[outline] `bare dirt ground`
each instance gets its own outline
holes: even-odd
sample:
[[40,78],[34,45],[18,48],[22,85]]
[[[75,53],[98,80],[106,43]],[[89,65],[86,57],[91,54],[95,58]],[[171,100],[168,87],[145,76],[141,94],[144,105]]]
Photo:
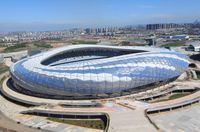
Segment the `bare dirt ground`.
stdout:
[[5,48],[4,47],[0,47],[0,53],[2,53]]

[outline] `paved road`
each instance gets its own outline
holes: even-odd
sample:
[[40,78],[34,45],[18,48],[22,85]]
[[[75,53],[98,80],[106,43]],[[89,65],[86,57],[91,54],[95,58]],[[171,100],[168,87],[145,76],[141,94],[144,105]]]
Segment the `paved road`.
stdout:
[[144,111],[145,106],[146,108],[146,103],[138,102],[139,101],[135,102],[132,101],[132,103],[134,107],[132,108],[126,107],[122,105],[120,105],[121,101],[120,102],[116,101],[118,102],[106,102],[104,105],[103,103],[103,107],[89,108],[66,108],[58,106],[48,108],[47,106],[43,107],[41,107],[33,108],[33,110],[47,111],[51,111],[53,112],[58,111],[74,113],[75,115],[75,112],[89,114],[87,113],[92,113],[94,114],[98,112],[99,113],[107,113],[109,116],[110,120],[108,132],[136,132],[134,131],[141,132],[146,132],[144,131],[148,130],[148,132],[155,132],[157,131],[155,127],[151,124],[145,116]]
[[4,62],[9,68],[13,63],[13,61],[12,63],[11,58],[6,58],[4,61]]
[[[42,132],[42,130],[38,130],[33,128],[29,128],[29,127],[19,124],[18,124],[14,121],[10,119],[6,116],[0,111],[0,132],[3,131],[3,132],[6,131],[10,131],[25,132]],[[1,104],[2,102],[0,101],[0,105],[2,106],[4,104]]]
[[182,109],[181,109],[174,111],[163,113],[158,114],[154,114],[150,115],[151,119],[155,122],[162,131],[171,132],[200,132],[200,104],[198,104]]
[[4,128],[9,128],[9,130],[20,132],[43,132],[45,131],[34,129],[35,128],[30,128],[23,125],[18,124],[12,120],[8,118],[4,115],[2,114],[4,113],[0,112],[0,130],[1,132],[1,127]]
[[138,108],[136,108],[136,110],[129,111],[125,112],[121,112],[109,113],[110,119],[110,123],[109,132],[142,132],[148,131],[149,132],[155,132],[157,131],[152,124],[150,124],[148,120],[144,115],[144,109]]

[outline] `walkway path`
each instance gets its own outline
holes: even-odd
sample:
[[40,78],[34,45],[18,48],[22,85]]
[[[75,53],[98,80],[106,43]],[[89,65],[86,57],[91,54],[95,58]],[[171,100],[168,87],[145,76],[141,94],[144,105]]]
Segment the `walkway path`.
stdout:
[[[29,101],[40,103],[47,103],[47,104],[51,103],[51,106],[38,107],[32,108],[34,109],[50,111],[75,112],[90,113],[100,112],[109,114],[110,120],[110,125],[109,130],[110,132],[127,131],[125,132],[132,131],[143,131],[147,130],[151,132],[157,131],[154,127],[148,120],[145,116],[144,111],[146,109],[153,109],[158,108],[169,107],[169,108],[174,105],[179,104],[183,102],[190,101],[191,99],[198,98],[200,97],[200,90],[195,93],[175,100],[171,100],[163,102],[155,103],[151,104],[139,102],[140,101],[135,101],[132,99],[123,99],[123,98],[119,100],[113,101],[102,102],[102,107],[78,108],[65,108],[57,105],[61,102],[64,103],[81,102],[85,102],[83,101],[70,101],[45,99],[33,97],[17,93],[8,88],[6,84],[6,80],[3,83],[3,89],[10,95],[21,99],[25,99]],[[192,80],[194,81],[179,82],[173,83],[177,85],[187,87],[185,86],[192,87],[199,87],[199,81],[198,81]],[[87,102],[89,101],[84,101]]]
[[[160,110],[169,108],[169,109],[174,106],[181,106],[183,105],[192,103],[194,101],[200,101],[200,90],[192,94],[188,95],[187,96],[172,100],[162,102],[154,103],[149,104],[148,108],[146,108],[150,111],[151,110],[157,110],[161,109]],[[199,82],[198,80],[193,80],[189,81],[181,82],[176,82],[177,85],[178,83],[181,88],[181,85],[185,87],[187,86],[190,87],[198,87],[198,88],[200,87]]]
[[183,109],[179,109],[174,111],[157,114],[154,114],[150,115],[150,118],[158,125],[161,130],[169,132],[200,132],[200,104],[196,104],[191,107],[190,106]]
[[155,132],[157,131],[152,124],[150,124],[148,120],[144,115],[144,109],[142,108],[136,108],[135,110],[124,112],[117,112],[109,113],[110,119],[110,123],[109,132],[136,132],[134,131],[140,132],[144,132],[148,130],[148,132]]
[[98,108],[66,108],[58,106],[53,106],[55,107],[48,108],[48,106],[43,106],[30,109],[29,110],[29,111],[33,110],[34,111],[45,111],[51,113],[55,112],[58,113],[58,112],[71,113],[75,115],[76,115],[79,113],[90,115],[102,113],[107,113],[109,116],[109,126],[108,131],[111,132],[131,132],[135,131],[139,132],[143,132],[147,130],[149,131],[147,132],[156,132],[156,129],[149,121],[145,116],[144,111],[145,106],[146,108],[146,103],[144,103],[136,101],[134,103],[132,100],[132,104],[135,107],[129,108],[123,105],[123,101],[115,102],[110,101],[112,102],[105,102],[102,107]]

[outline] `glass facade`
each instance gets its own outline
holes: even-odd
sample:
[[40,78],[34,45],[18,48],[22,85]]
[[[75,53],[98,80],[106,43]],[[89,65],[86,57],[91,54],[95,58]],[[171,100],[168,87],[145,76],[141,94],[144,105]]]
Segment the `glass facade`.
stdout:
[[[22,60],[14,64],[11,68],[11,72],[12,78],[16,84],[30,91],[46,94],[65,95],[75,96],[76,95],[85,95],[108,94],[117,93],[162,81],[169,80],[178,76],[186,70],[189,63],[185,55],[172,51],[161,49],[154,49],[143,47],[126,47],[104,46],[94,46],[84,45],[82,46],[74,46],[57,49],[36,55]],[[101,52],[102,48],[104,52]]]

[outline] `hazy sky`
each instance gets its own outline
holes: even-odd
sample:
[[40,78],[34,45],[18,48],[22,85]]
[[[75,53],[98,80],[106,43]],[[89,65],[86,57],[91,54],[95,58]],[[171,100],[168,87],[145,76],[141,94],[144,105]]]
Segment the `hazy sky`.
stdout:
[[129,25],[138,24],[154,23],[177,22],[181,23],[186,22],[192,22],[197,19],[200,19],[200,0],[2,0],[0,3],[0,31],[6,31],[29,30],[52,30],[76,27],[93,27]]

